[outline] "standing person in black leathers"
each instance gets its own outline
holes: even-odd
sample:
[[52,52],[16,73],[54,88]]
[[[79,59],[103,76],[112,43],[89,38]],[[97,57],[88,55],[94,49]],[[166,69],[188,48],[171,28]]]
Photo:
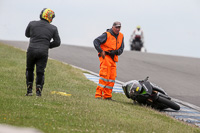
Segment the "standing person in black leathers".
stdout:
[[[40,16],[40,20],[38,21],[31,21],[28,25],[25,32],[26,37],[30,38],[29,46],[27,50],[26,70],[26,76],[27,92],[26,96],[31,96],[33,95],[32,90],[34,78],[34,68],[36,64],[36,96],[41,96],[42,88],[43,90],[44,80],[44,74],[47,63],[48,57],[48,50],[52,48],[60,46],[61,41],[58,32],[57,27],[51,24],[50,24],[55,16],[54,12],[50,9],[49,8],[45,8],[41,11]],[[51,39],[53,39],[52,43]]]

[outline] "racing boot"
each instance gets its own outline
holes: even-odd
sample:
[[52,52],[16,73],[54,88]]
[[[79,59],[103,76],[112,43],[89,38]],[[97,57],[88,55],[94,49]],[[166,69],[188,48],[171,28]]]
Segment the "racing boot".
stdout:
[[42,90],[42,86],[40,85],[36,85],[36,96],[41,96]]
[[32,90],[33,83],[31,82],[30,81],[27,85],[27,92],[26,96],[32,96],[33,95]]

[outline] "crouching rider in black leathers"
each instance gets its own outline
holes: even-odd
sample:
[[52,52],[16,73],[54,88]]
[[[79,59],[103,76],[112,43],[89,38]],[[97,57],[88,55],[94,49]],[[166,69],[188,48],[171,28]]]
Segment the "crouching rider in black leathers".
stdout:
[[[27,50],[26,70],[26,76],[27,92],[26,96],[31,96],[33,95],[32,90],[34,78],[34,68],[36,64],[36,96],[41,96],[42,88],[43,90],[44,80],[44,74],[47,63],[48,57],[48,53],[49,49],[60,46],[61,41],[58,32],[57,27],[51,24],[50,24],[55,16],[54,12],[50,9],[49,8],[45,8],[41,11],[40,18],[42,20],[36,21],[31,21],[28,25],[25,32],[26,37],[30,38],[29,46]],[[54,41],[50,42],[52,38],[53,40]]]

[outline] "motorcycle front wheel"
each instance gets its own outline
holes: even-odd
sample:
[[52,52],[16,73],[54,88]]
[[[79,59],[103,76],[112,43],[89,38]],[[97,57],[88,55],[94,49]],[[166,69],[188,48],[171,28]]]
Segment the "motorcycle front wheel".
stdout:
[[167,107],[171,108],[175,110],[180,110],[180,106],[172,101],[170,100],[159,96],[158,98],[158,102],[160,102],[167,106]]

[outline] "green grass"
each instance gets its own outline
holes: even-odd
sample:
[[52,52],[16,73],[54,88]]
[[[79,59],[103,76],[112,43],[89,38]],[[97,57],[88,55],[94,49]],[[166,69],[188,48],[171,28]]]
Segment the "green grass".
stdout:
[[[155,110],[146,107],[142,107],[137,105],[133,105],[131,100],[128,99],[122,94],[113,93],[113,99],[117,100],[115,101],[98,100],[94,98],[96,84],[84,77],[83,72],[70,66],[54,60],[48,60],[45,76],[45,83],[42,97],[36,97],[34,92],[34,96],[28,97],[25,96],[26,91],[25,78],[26,54],[25,52],[6,45],[0,44],[0,123],[1,123],[23,127],[31,127],[36,128],[46,133],[55,133],[78,132],[97,132],[101,133],[110,132],[108,133],[114,132],[123,133],[127,132],[146,133],[196,133],[200,132],[200,129],[192,125],[181,122]],[[56,94],[51,94],[52,91],[61,91],[72,95],[70,96],[63,96]]]

